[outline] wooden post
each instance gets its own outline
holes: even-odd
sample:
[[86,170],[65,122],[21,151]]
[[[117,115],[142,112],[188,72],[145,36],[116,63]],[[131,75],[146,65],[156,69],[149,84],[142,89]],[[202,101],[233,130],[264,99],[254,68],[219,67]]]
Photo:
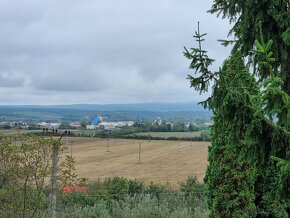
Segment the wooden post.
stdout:
[[109,151],[110,147],[109,138],[107,138],[107,152],[110,152],[110,149]]
[[56,216],[56,199],[57,181],[57,171],[58,159],[59,143],[55,142],[53,145],[52,150],[52,162],[51,177],[50,188],[51,188],[49,196],[49,218],[55,218]]
[[67,134],[66,139],[66,148],[69,149],[69,143],[70,145],[70,154],[72,158],[72,144],[70,140],[69,142],[69,138]]
[[142,142],[139,142],[139,164],[141,161],[141,146]]
[[107,141],[107,152],[110,152],[110,145],[109,140],[110,134],[110,130],[108,130]]
[[71,158],[72,156],[73,150],[72,145],[72,141],[70,141],[71,153]]
[[[49,214],[49,218],[54,218],[56,217],[56,213],[57,195],[56,196],[57,188],[57,177],[58,165],[58,161],[59,157],[58,156],[59,148],[61,144],[60,142],[64,134],[62,134],[58,140],[59,141],[52,141],[53,144],[52,149],[52,158],[51,177],[50,185],[49,202],[49,206],[48,210]],[[51,139],[53,138],[50,135]]]

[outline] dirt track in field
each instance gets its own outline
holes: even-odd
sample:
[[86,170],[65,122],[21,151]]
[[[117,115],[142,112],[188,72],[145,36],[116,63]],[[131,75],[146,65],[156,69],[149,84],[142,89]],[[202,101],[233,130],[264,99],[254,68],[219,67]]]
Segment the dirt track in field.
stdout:
[[[68,146],[66,153],[70,154],[72,150],[72,155],[76,162],[76,166],[77,174],[81,177],[85,177],[91,180],[102,180],[108,177],[119,176],[128,178],[141,180],[147,183],[151,182],[168,183],[175,187],[179,181],[183,181],[189,176],[196,175],[201,182],[203,180],[207,164],[207,149],[210,143],[206,142],[164,141],[154,140],[149,141],[143,140],[133,140],[109,139],[109,152],[108,149],[108,142],[106,139],[86,138],[65,138],[62,142]],[[139,143],[142,142],[141,147],[141,161],[139,164]]]

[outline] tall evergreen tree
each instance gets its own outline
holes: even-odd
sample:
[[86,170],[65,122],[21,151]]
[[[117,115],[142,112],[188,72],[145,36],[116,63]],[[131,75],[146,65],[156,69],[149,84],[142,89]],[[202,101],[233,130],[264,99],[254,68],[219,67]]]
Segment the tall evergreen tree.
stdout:
[[[201,92],[208,91],[210,80],[214,80],[213,92],[211,98],[201,103],[212,110],[214,115],[214,124],[211,131],[212,144],[209,150],[209,164],[205,180],[207,186],[208,200],[212,217],[288,217],[290,213],[290,138],[289,128],[290,124],[289,69],[289,42],[290,36],[289,25],[285,27],[285,22],[289,22],[289,0],[287,4],[282,1],[215,1],[211,12],[219,12],[233,20],[238,19],[231,31],[236,37],[231,57],[225,62],[223,68],[217,72],[211,72],[208,68],[214,60],[209,58],[201,46],[202,38],[205,34],[200,34],[198,29],[195,35],[199,45],[190,51],[185,50],[185,56],[191,60],[190,68],[195,69],[198,74],[189,77],[192,87]],[[255,70],[257,82],[243,64],[242,57],[249,56]],[[279,31],[270,31],[268,26],[280,28]]]
[[212,217],[252,217],[256,216],[256,212],[254,188],[256,177],[256,173],[255,158],[249,158],[248,155],[250,145],[246,139],[246,129],[255,118],[255,100],[251,97],[258,94],[259,90],[255,80],[249,73],[245,66],[240,53],[235,53],[226,60],[219,74],[219,78],[214,88],[210,104],[214,115],[213,118],[214,124],[211,131],[212,135],[212,144],[209,150],[209,164],[205,181],[207,185],[209,204],[212,213]]
[[[230,0],[214,0],[210,13],[216,13],[224,18],[228,18],[233,25],[229,33],[235,36],[233,51],[240,50],[244,57],[249,57],[250,63],[253,65],[261,86],[264,90],[261,96],[261,108],[257,110],[263,109],[260,125],[255,131],[263,133],[256,137],[259,143],[256,145],[260,152],[259,159],[259,176],[256,183],[256,189],[257,196],[256,203],[259,207],[259,211],[277,216],[278,207],[276,203],[283,204],[281,196],[286,203],[285,209],[290,213],[290,153],[289,149],[290,145],[289,133],[290,123],[290,105],[289,101],[290,89],[290,0],[238,0],[234,1]],[[273,160],[279,160],[279,166],[284,169],[279,174]],[[273,123],[273,117],[279,121]],[[280,194],[277,188],[280,185]],[[225,41],[225,45],[229,43],[229,41]],[[251,51],[256,48],[256,52]],[[281,159],[277,158],[274,157],[283,157]]]

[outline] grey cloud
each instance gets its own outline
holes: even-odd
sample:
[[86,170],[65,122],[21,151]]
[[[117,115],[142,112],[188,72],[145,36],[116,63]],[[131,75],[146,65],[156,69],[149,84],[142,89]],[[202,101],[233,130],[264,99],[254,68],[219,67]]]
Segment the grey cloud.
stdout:
[[[197,26],[197,21],[201,20],[201,30],[209,33],[206,47],[217,62],[212,68],[217,68],[226,56],[228,52],[216,42],[217,38],[226,38],[228,26],[225,21],[217,20],[214,15],[205,14],[212,2],[208,0],[204,1],[152,0],[143,1],[127,0],[122,1],[112,0],[88,0],[84,1],[74,0],[52,0],[48,1],[28,0],[19,1],[13,0],[1,0],[0,5],[0,72],[8,72],[12,75],[0,74],[0,85],[5,93],[5,87],[18,87],[22,94],[35,103],[42,102],[42,93],[46,94],[46,102],[51,103],[114,103],[120,101],[126,102],[175,101],[188,101],[201,98],[198,94],[189,88],[189,82],[185,79],[187,74],[194,73],[188,70],[189,61],[182,56],[183,46],[189,47],[193,46],[194,40],[192,36]],[[21,100],[14,96],[14,102],[21,104]],[[0,98],[1,102],[9,100]]]
[[3,87],[11,88],[24,86],[26,82],[27,79],[26,78],[22,73],[12,72],[0,72],[0,86]]

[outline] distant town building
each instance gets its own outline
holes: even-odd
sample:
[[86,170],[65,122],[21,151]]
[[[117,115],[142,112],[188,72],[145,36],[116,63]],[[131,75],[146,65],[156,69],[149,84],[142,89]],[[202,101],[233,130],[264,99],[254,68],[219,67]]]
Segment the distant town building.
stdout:
[[131,126],[135,123],[132,121],[120,121],[118,122],[100,122],[99,124],[95,125],[87,125],[86,128],[89,129],[95,129],[108,130],[112,130],[120,127],[127,126]]
[[69,128],[74,129],[81,129],[82,127],[80,123],[78,122],[73,122],[69,124]]
[[86,129],[91,130],[97,129],[96,128],[96,126],[94,125],[86,125]]
[[40,128],[57,129],[58,129],[61,124],[62,123],[54,123],[40,122],[41,123],[37,123],[37,127]]
[[101,119],[99,117],[95,117],[91,122],[91,125],[95,125],[95,126],[101,123]]
[[102,122],[98,125],[99,127],[99,129],[111,130],[117,128],[125,126],[131,126],[135,123],[132,121],[120,121],[118,122]]
[[20,129],[28,129],[29,127],[28,123],[21,121],[17,121],[15,122],[1,122],[0,124],[0,128],[3,129],[17,128]]
[[98,125],[98,129],[107,130],[112,130],[116,128],[117,126],[118,125],[114,122],[102,122]]

